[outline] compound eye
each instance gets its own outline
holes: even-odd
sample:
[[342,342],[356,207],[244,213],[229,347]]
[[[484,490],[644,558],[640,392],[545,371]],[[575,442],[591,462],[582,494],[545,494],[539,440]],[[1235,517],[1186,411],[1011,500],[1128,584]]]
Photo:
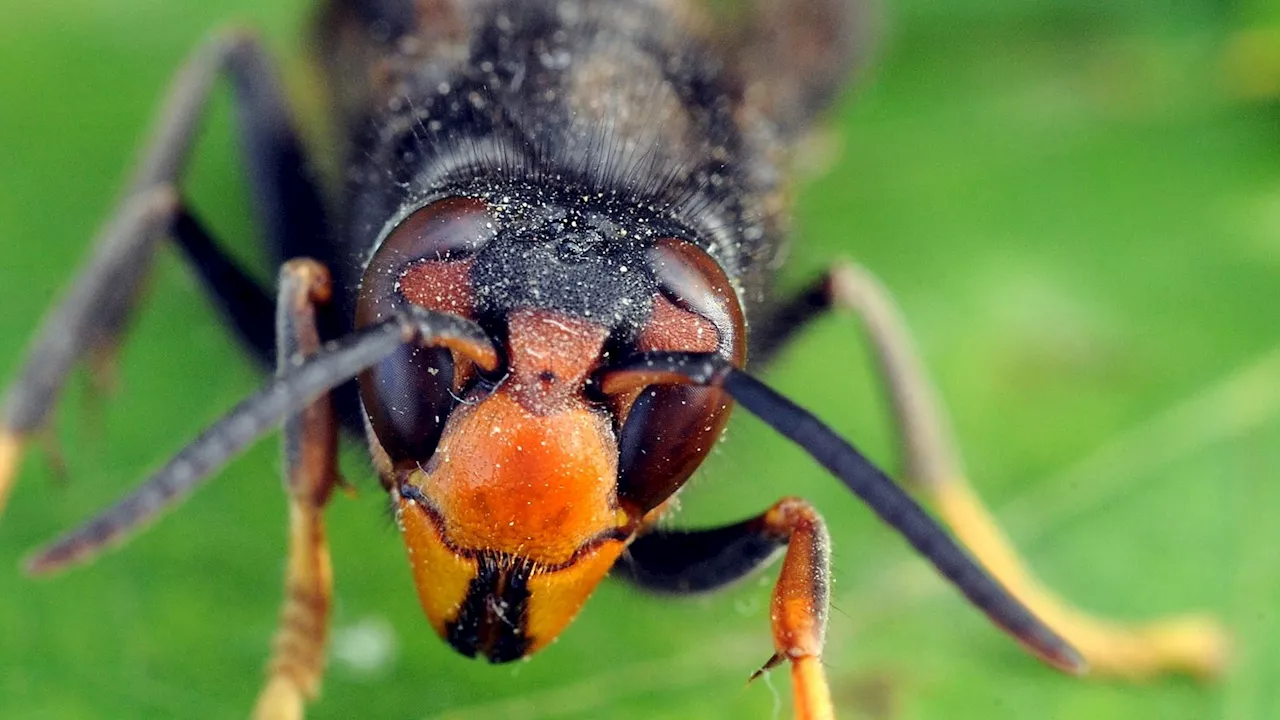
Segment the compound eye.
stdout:
[[436,201],[408,215],[386,237],[374,257],[390,261],[389,253],[409,263],[455,260],[472,255],[492,238],[497,231],[486,202],[474,198],[453,197]]
[[[457,197],[438,200],[412,213],[387,235],[363,273],[356,311],[356,326],[362,327],[377,323],[407,302],[432,310],[470,317],[473,313],[473,294],[470,281],[471,257],[496,234],[495,223],[486,203],[473,198]],[[404,346],[359,377],[360,393],[370,425],[392,461],[425,461],[433,454],[446,419],[470,374],[474,372],[469,363],[446,350]]]
[[[732,401],[718,389],[688,386],[651,386],[628,398],[614,399],[625,416],[620,436],[619,496],[646,512],[670,496],[701,464],[727,423]],[[698,247],[683,240],[669,239],[660,241],[649,253],[650,264],[660,288],[651,317],[637,338],[635,351],[714,352],[740,366],[745,362],[745,323],[735,290],[718,263]]]

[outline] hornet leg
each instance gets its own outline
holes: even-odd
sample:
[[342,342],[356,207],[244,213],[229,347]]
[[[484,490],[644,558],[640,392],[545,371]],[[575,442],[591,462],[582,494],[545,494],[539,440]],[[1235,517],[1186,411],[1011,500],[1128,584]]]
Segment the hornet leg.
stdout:
[[217,246],[182,200],[178,184],[213,85],[220,74],[227,74],[236,93],[239,130],[269,244],[283,252],[300,245],[303,234],[313,237],[325,227],[318,194],[307,175],[301,149],[266,55],[256,40],[244,34],[230,33],[218,36],[197,51],[175,77],[150,140],[119,206],[93,242],[94,252],[60,302],[44,320],[16,378],[0,405],[0,512],[14,481],[22,452],[30,438],[44,429],[72,368],[81,360],[108,357],[122,336],[161,237],[172,236],[244,343],[264,362],[269,362],[274,349],[273,304],[270,294]]
[[[332,572],[322,513],[334,487],[340,483],[337,467],[338,426],[330,396],[326,393],[298,414],[284,419],[283,446],[286,467],[285,488],[289,498],[289,542],[284,601],[267,680],[254,712],[255,720],[281,720],[301,718],[305,701],[317,697],[323,673],[328,617],[332,601]],[[332,289],[328,272],[323,266],[311,260],[294,260],[285,264],[281,271],[277,318],[278,330],[278,375],[319,352],[321,341],[316,321],[317,307],[330,301]]]
[[824,521],[806,501],[795,498],[783,499],[761,515],[733,525],[697,531],[656,531],[636,539],[615,572],[642,588],[660,593],[689,594],[710,591],[730,584],[769,564],[785,547],[785,557],[770,605],[775,652],[751,679],[787,660],[791,662],[796,720],[832,720],[835,714],[821,661],[829,600],[830,570],[830,544]]
[[1081,652],[1093,670],[1101,674],[1137,679],[1175,670],[1208,677],[1221,671],[1226,659],[1226,634],[1213,619],[1196,615],[1163,619],[1132,626],[1092,616],[1061,599],[1034,576],[968,482],[940,399],[936,396],[897,307],[888,292],[870,272],[852,263],[841,263],[810,288],[782,306],[761,325],[753,352],[766,363],[806,322],[834,308],[851,311],[860,318],[888,388],[893,414],[903,439],[905,480],[934,506],[959,539],[1004,586]]

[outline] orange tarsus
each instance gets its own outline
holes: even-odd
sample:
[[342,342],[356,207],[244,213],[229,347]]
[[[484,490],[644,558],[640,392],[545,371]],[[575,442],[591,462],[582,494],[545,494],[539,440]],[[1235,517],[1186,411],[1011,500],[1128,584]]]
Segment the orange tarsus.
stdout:
[[792,659],[792,671],[795,713],[796,720],[834,720],[835,715],[829,688],[818,656],[805,656]]
[[829,541],[824,521],[808,502],[798,498],[783,498],[761,517],[766,533],[787,538],[787,550],[771,604],[771,615],[775,653],[762,670],[789,660],[792,667],[793,693],[797,720],[833,720],[834,714],[829,690],[821,663],[829,598]]

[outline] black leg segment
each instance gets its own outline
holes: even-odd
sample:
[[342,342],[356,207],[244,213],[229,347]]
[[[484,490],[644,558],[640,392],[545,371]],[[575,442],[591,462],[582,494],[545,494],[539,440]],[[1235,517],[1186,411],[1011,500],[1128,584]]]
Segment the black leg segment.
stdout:
[[787,539],[769,531],[758,517],[723,527],[691,531],[661,530],[644,535],[633,542],[614,570],[614,575],[629,581],[642,589],[662,594],[695,594],[716,590],[742,579],[776,559],[786,545]]
[[246,399],[198,436],[134,492],[92,520],[59,539],[29,559],[26,569],[33,574],[50,573],[90,558],[108,546],[116,544],[186,498],[230,460],[290,416],[300,413],[322,396],[378,362],[406,343],[452,347],[467,353],[487,371],[497,367],[497,353],[481,327],[458,316],[431,312],[411,306],[380,323],[363,329],[326,346],[322,350],[280,372],[265,388]]
[[1202,614],[1167,618],[1135,625],[1098,618],[1062,599],[1035,577],[967,479],[961,455],[941,396],[935,391],[896,301],[874,274],[852,262],[838,262],[824,276],[789,301],[777,306],[754,326],[753,353],[755,359],[767,364],[779,349],[812,320],[831,308],[852,313],[860,322],[883,382],[900,440],[903,471],[901,480],[931,503],[962,544],[1006,589],[1077,648],[1096,673],[1139,679],[1174,669],[1208,677],[1221,671],[1227,655],[1225,633],[1215,620]]
[[[337,479],[337,424],[328,392],[296,414],[284,417],[283,427],[286,493],[289,499],[289,545],[282,607],[267,679],[254,712],[254,718],[301,718],[301,708],[318,694],[322,678],[330,611],[333,604],[331,561],[322,514]],[[292,260],[281,267],[277,308],[278,346],[277,375],[286,375],[298,364],[322,351],[316,321],[317,311],[332,299],[330,275],[325,267],[311,260]]]
[[602,371],[598,379],[603,393],[611,394],[659,384],[689,384],[721,388],[743,407],[797,445],[827,469],[905,539],[947,579],[994,622],[1045,661],[1066,671],[1081,672],[1085,665],[1073,647],[1040,620],[976,562],[901,487],[819,419],[716,354],[691,353],[648,353]]
[[780,351],[809,326],[810,322],[832,310],[832,300],[829,277],[823,276],[809,286],[778,305],[768,308],[764,317],[753,323],[750,338],[750,366],[757,371],[770,365]]
[[265,365],[273,358],[275,342],[274,329],[274,302],[263,286],[220,248],[203,225],[187,208],[182,208],[172,226],[173,239],[221,312],[225,321],[236,331],[237,335],[259,361]]
[[[92,255],[40,328],[15,379],[0,404],[0,510],[14,480],[22,452],[30,437],[43,429],[73,367],[89,355],[105,357],[117,347],[127,327],[161,238],[172,234],[241,339],[265,365],[273,361],[273,295],[221,251],[186,206],[180,188],[181,176],[195,141],[215,80],[224,75],[230,79],[236,96],[240,134],[259,215],[277,262],[311,247],[323,262],[329,247],[326,218],[286,104],[266,54],[256,39],[244,32],[221,33],[195,51],[174,78],[124,197],[94,240]],[[345,334],[347,327],[338,327],[329,337]]]

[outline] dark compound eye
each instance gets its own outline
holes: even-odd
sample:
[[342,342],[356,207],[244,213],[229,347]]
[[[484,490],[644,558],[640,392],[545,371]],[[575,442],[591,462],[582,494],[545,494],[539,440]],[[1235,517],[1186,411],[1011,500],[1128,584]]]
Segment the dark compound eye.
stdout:
[[[448,198],[431,203],[408,216],[386,237],[363,273],[356,314],[358,328],[376,323],[405,303],[468,317],[473,315],[473,295],[470,278],[471,256],[496,234],[495,222],[485,202],[470,198]],[[455,397],[472,371],[466,360],[454,358],[449,350],[404,347],[359,377],[360,392],[370,424],[392,461],[425,461],[435,450],[446,418],[456,403]]]
[[386,258],[385,253],[391,252],[411,262],[458,259],[472,254],[490,240],[496,233],[495,225],[486,203],[475,198],[456,197],[436,201],[410,214],[389,234],[378,249],[377,255]]
[[[703,461],[728,421],[731,402],[727,395],[714,388],[687,386],[650,386],[632,398],[618,398],[619,406],[628,406],[620,435],[619,494],[645,512],[671,495]],[[661,287],[652,314],[636,340],[635,351],[716,352],[740,367],[745,360],[744,318],[734,289],[720,266],[702,250],[684,240],[662,240],[649,252],[649,263]]]

